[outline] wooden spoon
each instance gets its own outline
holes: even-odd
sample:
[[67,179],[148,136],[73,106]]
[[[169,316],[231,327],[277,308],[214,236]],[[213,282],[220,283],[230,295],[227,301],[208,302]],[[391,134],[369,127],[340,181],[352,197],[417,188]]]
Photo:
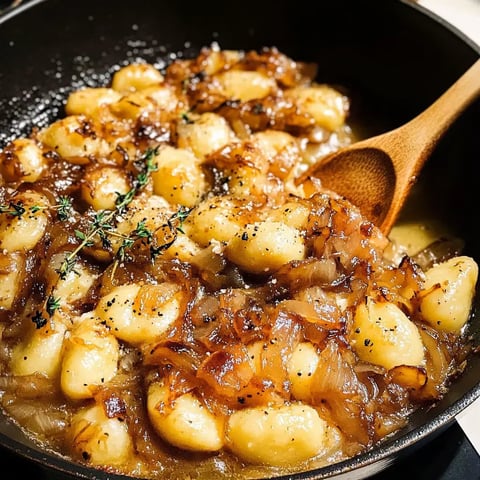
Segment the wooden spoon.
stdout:
[[315,178],[319,179],[322,186],[346,198],[359,208],[363,214],[381,229],[383,233],[388,234],[397,218],[412,187],[416,181],[422,167],[445,131],[468,105],[480,95],[480,58],[441,96],[429,107],[407,123],[391,131],[355,143],[327,156],[311,166],[296,182],[305,186]]

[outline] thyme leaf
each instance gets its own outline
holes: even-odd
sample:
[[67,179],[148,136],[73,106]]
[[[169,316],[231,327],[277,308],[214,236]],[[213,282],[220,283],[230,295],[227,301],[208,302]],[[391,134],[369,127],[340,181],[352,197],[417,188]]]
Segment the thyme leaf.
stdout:
[[44,206],[34,205],[26,207],[21,200],[17,202],[11,201],[7,204],[0,204],[0,214],[6,214],[14,217],[21,218],[26,212],[33,213],[50,209],[57,211],[57,214],[60,221],[66,221],[71,213],[72,207],[72,202],[70,198],[65,196],[60,196],[57,204],[52,206]]
[[55,311],[60,308],[60,303],[61,299],[59,297],[55,297],[51,294],[47,299],[45,309],[49,316],[52,317]]
[[60,196],[58,201],[57,208],[57,214],[60,221],[64,221],[68,220],[72,210],[72,199],[66,196]]
[[[53,295],[49,295],[44,303],[43,310],[45,311],[49,318],[53,317],[55,311],[61,307],[61,299],[58,297],[54,297]],[[42,311],[37,310],[32,317],[32,321],[35,325],[36,329],[40,329],[44,327],[48,322],[48,318],[44,315]]]
[[180,206],[179,210],[170,217],[169,221],[170,223],[176,220],[178,220],[178,224],[175,229],[183,234],[185,234],[183,227],[184,222],[192,210],[187,208],[188,207]]
[[[101,210],[95,213],[89,227],[87,232],[76,230],[75,235],[80,241],[79,245],[71,252],[66,256],[64,261],[57,272],[61,279],[65,279],[70,272],[74,270],[76,258],[83,248],[93,246],[95,238],[99,238],[102,244],[102,247],[107,249],[111,247],[111,243],[108,236],[114,233],[116,222],[116,218],[124,214],[128,206],[143,187],[147,185],[151,173],[157,170],[157,166],[155,162],[155,157],[158,153],[158,146],[147,150],[135,164],[139,171],[133,182],[132,188],[125,194],[117,194],[114,210]],[[126,251],[133,245],[134,240],[128,238],[123,241],[120,247],[118,256],[125,259]]]
[[[0,205],[0,213],[5,214],[7,214],[11,216],[20,218],[27,210],[25,207],[22,201],[20,201],[16,203],[14,202],[9,202],[8,204],[4,204]],[[31,206],[28,210],[31,210]]]

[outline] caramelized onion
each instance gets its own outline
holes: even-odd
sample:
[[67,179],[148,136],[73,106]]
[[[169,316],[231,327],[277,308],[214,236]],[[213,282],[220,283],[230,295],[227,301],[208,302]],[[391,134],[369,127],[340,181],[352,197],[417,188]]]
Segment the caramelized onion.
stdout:
[[428,379],[423,389],[414,394],[423,400],[429,400],[438,399],[442,397],[446,390],[446,385],[445,383],[450,366],[450,356],[447,350],[439,340],[440,333],[428,327],[424,326],[419,330],[426,349],[426,371]]
[[298,315],[308,322],[313,323],[328,330],[336,330],[340,329],[342,325],[339,319],[338,306],[318,302],[314,303],[298,300],[285,300],[279,303],[279,308],[280,308],[292,314]]
[[[29,140],[47,168],[36,183],[13,171],[0,180],[0,242],[4,251],[0,264],[4,301],[0,306],[0,401],[7,414],[48,446],[89,466],[97,461],[71,441],[70,419],[79,412],[90,429],[104,432],[103,472],[152,478],[195,477],[205,469],[206,477],[244,477],[246,471],[264,476],[267,468],[244,464],[245,456],[233,457],[231,415],[253,407],[262,419],[274,407],[290,407],[294,403],[326,422],[335,437],[335,451],[319,455],[311,461],[330,463],[369,449],[406,424],[414,409],[442,398],[450,381],[465,365],[468,348],[465,335],[445,334],[421,322],[424,271],[432,262],[458,253],[462,245],[452,240],[432,244],[413,258],[393,259],[388,256],[389,239],[353,205],[314,179],[305,188],[296,186],[296,177],[308,164],[354,139],[345,121],[349,101],[339,92],[329,92],[339,108],[324,106],[324,87],[315,83],[315,66],[296,62],[272,48],[259,51],[226,51],[205,47],[196,58],[177,58],[160,73],[151,65],[127,66],[128,89],[93,89],[82,92],[78,108],[86,111],[77,131],[63,131],[63,121],[33,132]],[[389,346],[386,335],[401,332],[408,323],[420,329],[418,365],[397,365],[390,370],[375,364]],[[193,453],[180,452],[193,444],[176,440],[189,435],[179,424],[212,429],[216,454],[204,453],[213,444],[196,440]],[[35,231],[36,215],[43,221],[34,248],[20,248],[15,222],[22,222]],[[14,201],[27,189],[48,199],[46,206],[32,205],[30,210]],[[395,315],[387,308],[361,314],[361,306],[371,299],[394,307]],[[10,164],[22,151],[12,143],[0,156]],[[107,210],[97,210],[81,194],[82,184]],[[243,445],[262,432],[255,425],[241,433]],[[108,450],[118,450],[122,435],[126,452],[122,462]],[[53,317],[62,323],[61,336],[50,335]],[[83,156],[76,143],[91,140],[91,153]],[[59,128],[66,145],[48,140]],[[374,338],[377,350],[373,356],[362,355],[362,346],[372,348]],[[91,168],[107,183],[96,186]],[[132,188],[124,194],[116,193],[118,183]],[[101,418],[90,418],[88,409],[93,405]],[[285,452],[294,445],[285,431]],[[47,373],[14,376],[40,368]],[[105,92],[113,95],[113,103],[103,102]],[[164,436],[163,421],[175,435]],[[83,386],[79,394],[67,382]],[[259,80],[244,84],[245,75]],[[163,107],[163,94],[171,105]],[[109,176],[100,172],[108,165]]]
[[23,401],[16,401],[9,404],[7,409],[8,413],[18,420],[25,427],[43,436],[48,436],[53,437],[58,436],[64,431],[68,424],[68,419],[64,407],[58,408],[53,408],[44,403],[35,403]]

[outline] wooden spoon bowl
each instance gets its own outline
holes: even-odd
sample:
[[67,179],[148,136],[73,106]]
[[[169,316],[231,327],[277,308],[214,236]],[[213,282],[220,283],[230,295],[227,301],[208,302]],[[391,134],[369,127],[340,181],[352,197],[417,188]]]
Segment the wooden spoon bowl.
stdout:
[[443,134],[453,122],[480,93],[480,60],[477,60],[451,87],[423,112],[405,124],[391,131],[355,143],[329,155],[313,165],[297,179],[297,185],[307,186],[314,179],[318,179],[322,186],[346,198],[359,208],[363,214],[380,228],[385,234],[389,233],[399,214],[423,166]]

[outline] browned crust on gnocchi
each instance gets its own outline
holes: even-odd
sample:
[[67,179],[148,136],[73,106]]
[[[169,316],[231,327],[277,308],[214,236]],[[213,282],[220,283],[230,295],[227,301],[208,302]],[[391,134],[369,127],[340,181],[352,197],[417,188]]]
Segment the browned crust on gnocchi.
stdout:
[[425,266],[406,254],[399,258],[391,254],[396,246],[352,205],[314,181],[307,192],[295,184],[295,178],[326,153],[355,140],[348,123],[349,98],[337,89],[315,81],[316,66],[291,59],[274,48],[246,52],[204,48],[196,58],[175,60],[162,72],[146,62],[118,68],[109,85],[73,91],[67,99],[65,117],[27,137],[12,141],[0,153],[0,261],[1,405],[35,440],[77,461],[111,472],[156,479],[173,478],[201,470],[207,478],[222,477],[220,465],[235,478],[247,478],[262,467],[269,475],[329,464],[367,450],[407,424],[411,412],[439,400],[447,391],[451,377],[461,369],[469,348],[466,333],[478,272],[476,261],[455,251]]

